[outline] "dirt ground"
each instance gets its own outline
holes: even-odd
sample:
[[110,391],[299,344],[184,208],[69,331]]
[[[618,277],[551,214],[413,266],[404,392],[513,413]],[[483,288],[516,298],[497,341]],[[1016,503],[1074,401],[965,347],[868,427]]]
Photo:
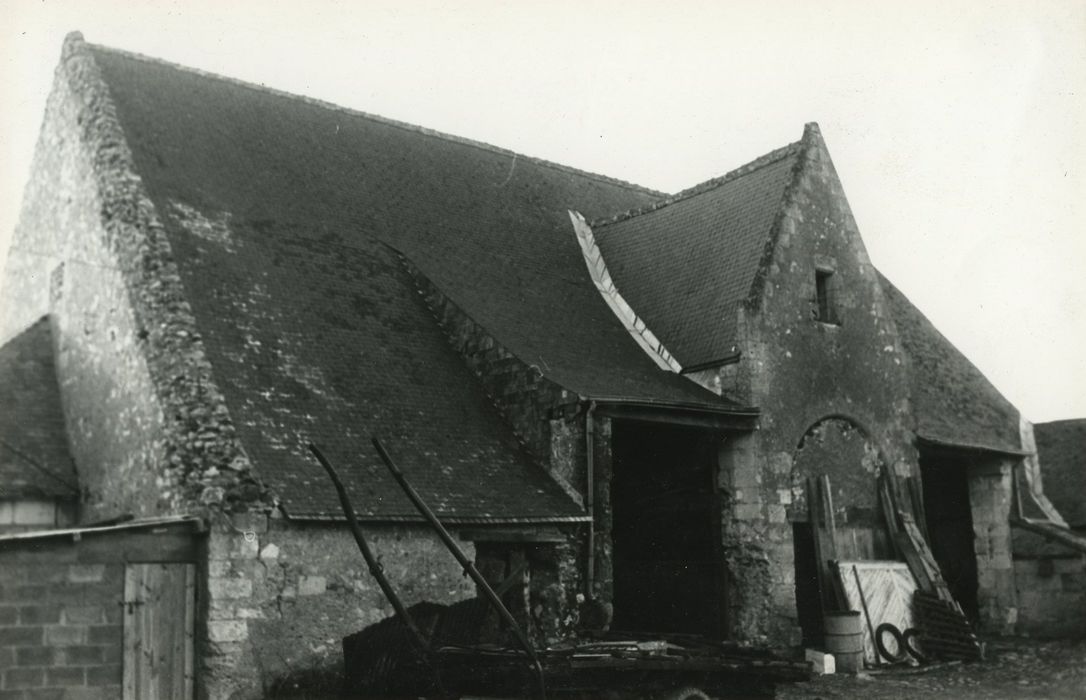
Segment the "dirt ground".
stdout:
[[1086,640],[1051,642],[1025,640],[1001,641],[988,642],[985,661],[970,663],[940,663],[925,667],[871,670],[857,676],[835,675],[819,677],[809,682],[778,687],[775,700],[806,700],[846,698],[862,698],[866,700],[912,700],[916,698],[952,698],[959,700],[1038,698],[1065,698],[1086,699]]

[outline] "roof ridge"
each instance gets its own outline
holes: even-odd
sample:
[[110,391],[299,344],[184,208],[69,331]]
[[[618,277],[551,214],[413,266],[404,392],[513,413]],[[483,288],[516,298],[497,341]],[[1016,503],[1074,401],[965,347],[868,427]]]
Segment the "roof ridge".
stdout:
[[1086,425],[1086,417],[1080,417],[1078,418],[1073,418],[1057,419],[1048,421],[1034,422],[1031,421],[1034,427],[1041,426],[1065,423],[1072,424],[1081,424]]
[[287,98],[332,111],[366,119],[374,122],[431,137],[503,155],[525,159],[535,164],[647,194],[661,196],[666,193],[625,180],[584,170],[541,158],[527,155],[491,144],[402,121],[347,107],[313,97],[294,93],[228,76],[118,48],[86,42],[91,48],[154,64],[275,96]]
[[774,150],[757,158],[722,175],[700,183],[647,206],[631,209],[606,218],[596,219],[589,224],[594,228],[605,226],[627,220],[645,214],[653,212],[665,207],[701,194],[733,181],[799,152],[804,142],[800,140]]

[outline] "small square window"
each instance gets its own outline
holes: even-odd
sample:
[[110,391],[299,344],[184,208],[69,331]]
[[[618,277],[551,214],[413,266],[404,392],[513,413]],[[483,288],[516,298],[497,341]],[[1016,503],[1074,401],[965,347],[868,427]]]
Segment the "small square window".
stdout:
[[839,325],[835,306],[834,293],[835,282],[833,272],[821,270],[816,270],[816,303],[815,316],[816,320],[829,324]]

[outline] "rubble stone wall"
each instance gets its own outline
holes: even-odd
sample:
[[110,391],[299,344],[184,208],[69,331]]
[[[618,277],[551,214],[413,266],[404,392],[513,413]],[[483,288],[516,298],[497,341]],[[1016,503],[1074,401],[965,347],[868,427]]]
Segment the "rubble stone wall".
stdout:
[[[523,361],[505,347],[424,276],[421,270],[404,260],[431,311],[445,332],[450,342],[479,380],[484,390],[526,451],[575,502],[585,505],[587,489],[585,411],[580,396],[566,390],[544,376],[543,368]],[[587,565],[586,526],[566,530],[568,541],[555,549],[564,589],[560,600],[550,600],[544,605],[549,618],[534,620],[536,627],[545,638],[551,641],[568,634],[577,626],[583,585],[579,573]],[[608,536],[596,532],[597,551],[605,557],[610,545]]]
[[[721,379],[763,411],[759,431],[727,442],[721,458],[721,486],[731,497],[722,525],[730,576],[733,637],[787,644],[798,643],[799,633],[795,596],[792,527],[787,514],[793,498],[793,465],[798,446],[811,428],[829,419],[840,419],[860,429],[887,473],[897,478],[919,473],[912,438],[904,353],[874,269],[869,260],[831,160],[816,127],[807,126],[797,167],[763,259],[763,268],[739,317],[741,360]],[[836,323],[817,318],[816,270],[832,273],[830,282]],[[847,495],[837,491],[846,484],[833,484],[836,505],[847,509]],[[875,475],[865,475],[874,493]]]
[[37,552],[6,553],[0,564],[0,587],[4,591],[0,606],[0,697],[76,697],[94,700],[120,697],[122,677],[123,590],[124,564],[82,564],[75,561],[75,547],[68,547],[66,557],[59,555],[42,556]]
[[[205,591],[206,645],[198,674],[208,698],[262,698],[303,686],[308,692],[333,696],[340,691],[343,665],[341,639],[393,614],[393,610],[370,573],[345,523],[302,523],[254,515],[235,515],[231,520],[219,519],[211,528]],[[363,525],[367,540],[406,606],[422,601],[446,604],[474,596],[474,586],[430,528],[421,524]],[[468,556],[475,556],[471,542],[460,543]]]
[[475,374],[498,411],[506,420],[519,440],[538,463],[546,467],[556,481],[579,502],[583,500],[583,476],[572,458],[577,455],[552,450],[551,420],[564,414],[575,413],[579,398],[546,378],[541,367],[524,362],[507,349],[426,278],[422,272],[408,263],[409,268],[428,306],[447,335],[451,344],[464,359]]
[[4,314],[0,338],[9,338],[45,313],[53,313],[57,353],[57,368],[73,456],[87,493],[84,515],[88,520],[123,513],[148,514],[186,511],[202,505],[244,508],[259,502],[263,494],[237,439],[222,396],[216,386],[161,225],[134,166],[106,86],[91,54],[77,33],[67,38],[48,104],[3,281]]
[[1086,638],[1086,555],[1058,543],[1047,542],[1035,533],[1015,529],[1013,533],[1013,568],[1014,584],[1017,590],[1017,633],[1040,638]]

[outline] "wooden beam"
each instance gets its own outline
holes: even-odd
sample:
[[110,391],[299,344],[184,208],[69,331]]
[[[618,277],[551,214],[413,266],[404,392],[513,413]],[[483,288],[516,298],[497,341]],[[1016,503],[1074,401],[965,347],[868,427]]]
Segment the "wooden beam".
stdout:
[[460,530],[459,537],[463,541],[484,542],[531,543],[563,543],[567,541],[567,536],[554,528],[481,528]]

